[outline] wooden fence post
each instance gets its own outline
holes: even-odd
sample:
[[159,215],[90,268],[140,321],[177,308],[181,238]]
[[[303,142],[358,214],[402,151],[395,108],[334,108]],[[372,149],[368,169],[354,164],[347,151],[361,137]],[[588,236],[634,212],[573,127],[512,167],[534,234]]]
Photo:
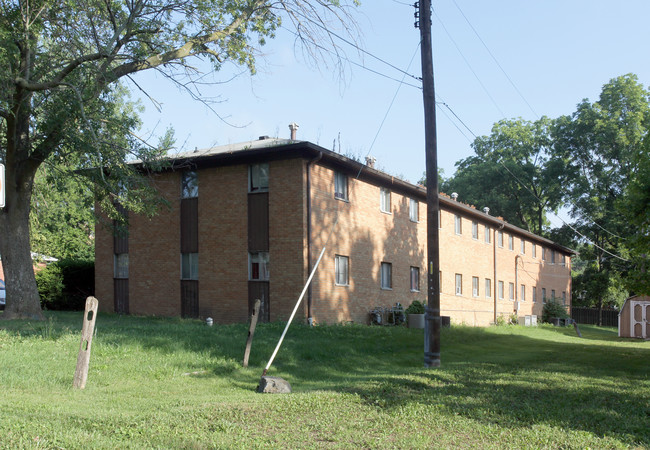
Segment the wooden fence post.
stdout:
[[90,358],[91,347],[98,306],[98,300],[94,297],[90,296],[86,300],[80,347],[74,376],[73,387],[81,389],[84,389],[86,384]]
[[248,335],[245,352],[243,363],[243,367],[248,367],[248,363],[251,346],[253,337],[258,319],[261,302],[258,298],[255,303],[250,325]]

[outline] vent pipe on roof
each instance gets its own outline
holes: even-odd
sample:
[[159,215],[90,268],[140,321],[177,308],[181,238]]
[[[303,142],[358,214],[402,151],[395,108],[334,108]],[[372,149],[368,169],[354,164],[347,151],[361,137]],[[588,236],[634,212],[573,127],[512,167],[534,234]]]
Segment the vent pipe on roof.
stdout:
[[270,136],[266,135],[262,135],[264,136],[259,136],[258,140],[265,140],[270,139]]
[[376,162],[376,158],[370,156],[366,156],[365,159],[367,167],[374,168]]
[[487,215],[489,215],[490,208],[488,207],[484,207],[483,210],[483,212]]
[[297,131],[299,127],[299,125],[294,122],[293,122],[289,124],[290,133],[291,131],[290,138],[292,140],[296,140]]
[[458,193],[454,192],[451,195],[451,196],[454,201],[457,201],[458,197]]

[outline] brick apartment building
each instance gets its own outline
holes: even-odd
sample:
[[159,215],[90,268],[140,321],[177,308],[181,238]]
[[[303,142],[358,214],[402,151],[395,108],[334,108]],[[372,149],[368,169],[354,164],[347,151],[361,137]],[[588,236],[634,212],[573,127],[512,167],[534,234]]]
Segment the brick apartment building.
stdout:
[[[327,248],[299,312],[305,321],[311,319],[317,323],[355,322],[368,324],[370,310],[378,306],[407,305],[414,300],[426,301],[426,190],[306,141],[267,139],[175,155],[174,166],[185,168],[163,171],[154,177],[155,185],[172,206],[151,219],[136,215],[129,217],[129,236],[114,236],[102,226],[96,227],[96,294],[102,310],[134,314],[212,318],[218,323],[246,322],[255,299],[263,299],[261,320],[287,320],[323,247]],[[499,315],[541,315],[544,300],[553,297],[570,307],[570,259],[572,251],[451,198],[440,195],[440,241],[441,315],[450,316],[453,322],[479,326],[491,324]]]

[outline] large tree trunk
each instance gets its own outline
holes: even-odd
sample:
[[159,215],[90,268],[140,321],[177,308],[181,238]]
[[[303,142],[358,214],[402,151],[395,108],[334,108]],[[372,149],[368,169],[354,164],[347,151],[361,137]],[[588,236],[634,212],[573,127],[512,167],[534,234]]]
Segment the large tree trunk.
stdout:
[[6,174],[6,197],[5,208],[0,209],[0,254],[2,259],[6,285],[6,306],[3,314],[0,314],[0,319],[13,319],[26,318],[39,320],[43,318],[39,295],[36,284],[31,255],[29,224],[29,217],[31,197],[33,182],[33,175],[30,169],[29,174],[21,176],[12,170],[8,170]]

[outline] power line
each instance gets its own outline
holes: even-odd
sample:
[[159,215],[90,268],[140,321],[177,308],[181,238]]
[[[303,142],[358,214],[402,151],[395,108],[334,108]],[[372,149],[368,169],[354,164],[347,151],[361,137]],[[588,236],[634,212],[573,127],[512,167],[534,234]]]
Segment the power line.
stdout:
[[452,0],[459,11],[479,40],[483,45],[496,64],[508,80],[518,94],[526,104],[534,115],[539,118],[539,116],[518,88],[514,82],[498,61],[482,38],[466,16],[456,1],[457,0]]

